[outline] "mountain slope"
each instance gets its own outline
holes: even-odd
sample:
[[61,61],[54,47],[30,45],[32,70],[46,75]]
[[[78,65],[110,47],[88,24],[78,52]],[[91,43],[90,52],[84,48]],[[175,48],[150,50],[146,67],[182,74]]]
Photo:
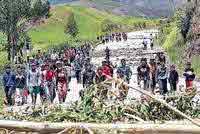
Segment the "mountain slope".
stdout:
[[164,17],[172,15],[176,7],[179,7],[183,5],[187,0],[51,0],[49,1],[53,4],[62,4],[64,3],[73,4],[74,2],[79,5],[91,7],[96,8],[100,10],[103,10],[118,14],[123,15],[137,16],[150,17]]
[[29,34],[32,40],[33,44],[35,48],[47,48],[53,45],[57,45],[65,43],[69,41],[69,35],[64,34],[64,30],[68,20],[68,17],[73,13],[78,24],[79,32],[78,36],[80,40],[95,40],[97,36],[101,34],[101,27],[104,20],[107,19],[111,20],[113,23],[131,27],[136,26],[136,25],[145,23],[148,26],[154,26],[159,23],[158,22],[157,20],[152,20],[141,18],[131,17],[119,16],[100,11],[93,8],[86,8],[78,6],[67,6],[63,5],[61,6],[57,6],[52,8],[51,12],[52,16],[40,25],[36,26],[29,31]]
[[[125,15],[137,16],[152,17],[163,17],[172,15],[174,11],[174,8],[178,7],[185,3],[186,0],[108,0],[105,3],[105,0],[90,0],[97,8],[101,9],[110,10],[115,13]],[[110,9],[109,6],[110,6],[109,1],[113,5],[118,5],[114,8]]]

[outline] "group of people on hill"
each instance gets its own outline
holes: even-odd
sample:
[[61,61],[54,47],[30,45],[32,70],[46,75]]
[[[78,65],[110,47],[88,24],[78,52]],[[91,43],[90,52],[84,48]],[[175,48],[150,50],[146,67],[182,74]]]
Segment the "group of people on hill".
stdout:
[[[177,86],[179,82],[179,74],[177,70],[175,65],[170,65],[169,69],[166,65],[166,59],[164,55],[164,53],[160,52],[162,53],[158,53],[155,59],[150,59],[149,63],[148,63],[146,58],[142,58],[139,66],[137,69],[138,74],[137,77],[138,81],[138,85],[141,85],[141,82],[143,82],[143,89],[146,90],[151,89],[152,93],[154,94],[157,92],[158,92],[163,95],[167,94],[169,92],[168,88],[168,84],[169,82],[171,92],[177,91]],[[195,74],[190,62],[189,61],[186,65],[185,72],[184,70],[183,76],[185,77],[186,87],[186,91],[190,91],[193,87],[193,82],[195,78]],[[155,92],[156,86],[157,83],[159,86],[159,91],[156,91]]]
[[128,38],[127,33],[124,32],[120,33],[121,32],[117,33],[107,34],[103,36],[102,34],[102,36],[98,36],[97,39],[99,41],[103,44],[110,42],[114,42],[114,41],[118,42],[123,41],[127,41]]

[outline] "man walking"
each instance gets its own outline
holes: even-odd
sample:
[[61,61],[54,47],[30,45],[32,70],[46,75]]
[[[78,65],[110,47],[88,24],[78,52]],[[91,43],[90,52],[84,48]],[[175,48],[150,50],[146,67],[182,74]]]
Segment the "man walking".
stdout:
[[159,68],[158,66],[157,72],[156,79],[159,85],[160,91],[161,94],[164,95],[168,92],[167,86],[168,72],[167,67],[166,67],[164,62],[161,62]]
[[138,76],[137,75],[138,81],[138,85],[142,84],[141,83],[142,80],[144,82],[143,89],[146,90],[147,90],[149,83],[148,85],[149,81],[149,79],[150,75],[149,77],[150,71],[150,69],[147,63],[147,60],[144,58],[142,58],[141,61],[141,65],[137,68]]
[[96,74],[94,70],[93,72],[92,66],[93,67],[92,65],[88,65],[87,67],[86,65],[86,68],[83,74],[83,86],[84,88],[88,88],[90,85],[94,84]]
[[194,70],[191,66],[191,64],[192,63],[188,62],[185,69],[183,76],[185,77],[186,87],[186,91],[188,91],[192,89],[193,87],[193,82],[195,78]]
[[175,65],[171,65],[170,70],[169,79],[168,79],[170,84],[170,88],[172,92],[175,92],[177,89],[177,85],[179,81],[179,76],[177,70],[176,72],[176,68]]
[[126,81],[124,82],[130,83],[131,75],[132,77],[132,72],[130,67],[126,65],[126,60],[124,59],[121,60],[121,65],[118,67],[117,72],[118,76],[122,79]]
[[5,102],[9,105],[14,105],[13,99],[14,99],[15,90],[17,89],[15,89],[16,85],[16,78],[15,74],[11,71],[11,67],[8,65],[7,67],[6,65],[6,69],[5,72],[3,76],[3,81],[4,89],[6,96],[6,101],[8,102]]
[[149,84],[152,92],[153,94],[156,87],[156,76],[157,66],[155,60],[156,59],[150,59],[149,68],[150,66],[150,75],[149,73],[150,79],[150,83]]

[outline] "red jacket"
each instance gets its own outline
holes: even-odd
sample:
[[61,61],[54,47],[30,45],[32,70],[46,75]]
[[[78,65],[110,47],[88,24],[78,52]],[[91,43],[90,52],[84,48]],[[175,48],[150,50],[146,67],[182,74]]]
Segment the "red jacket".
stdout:
[[102,74],[105,75],[112,76],[111,70],[109,66],[106,65],[102,67]]
[[53,71],[49,70],[48,72],[47,70],[46,79],[48,81],[54,80],[52,79],[55,77],[55,73]]

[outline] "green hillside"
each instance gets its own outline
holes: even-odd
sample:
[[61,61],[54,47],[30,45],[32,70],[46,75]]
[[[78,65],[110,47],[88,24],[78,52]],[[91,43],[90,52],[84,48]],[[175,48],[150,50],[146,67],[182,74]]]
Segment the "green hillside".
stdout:
[[[113,23],[125,26],[125,30],[127,31],[132,30],[142,24],[146,26],[147,27],[151,27],[155,26],[159,24],[159,20],[150,20],[142,18],[129,17],[119,16],[100,11],[92,8],[88,8],[77,6],[61,5],[63,6],[56,6],[52,7],[51,12],[51,17],[45,20],[39,24],[36,24],[28,33],[31,38],[32,43],[34,50],[40,49],[44,50],[44,51],[53,46],[58,46],[66,43],[70,41],[70,36],[65,34],[64,31],[65,27],[68,23],[68,19],[73,12],[75,19],[78,25],[79,33],[77,38],[82,41],[89,40],[95,40],[97,36],[101,34],[102,28],[102,22],[104,22],[104,20],[108,19]],[[7,61],[6,59],[7,55],[5,51],[1,51],[0,55],[1,57],[0,68],[2,68]],[[0,35],[0,41],[6,41],[5,36]],[[69,43],[74,45],[73,40]]]
[[64,33],[64,29],[67,23],[68,19],[72,12],[75,16],[75,19],[78,24],[79,32],[80,32],[78,36],[80,40],[95,40],[97,35],[101,34],[101,26],[102,22],[106,19],[110,19],[113,23],[121,24],[122,25],[133,26],[139,23],[146,23],[147,26],[153,26],[157,24],[159,22],[156,20],[146,20],[142,18],[127,17],[123,17],[114,15],[104,12],[99,11],[95,9],[76,6],[69,6],[65,5],[67,6],[60,6],[54,7],[51,11],[52,16],[42,24],[30,30],[29,34],[35,47],[38,48],[47,48],[52,45],[58,45],[66,42],[69,40],[69,36],[68,36]]
[[[177,65],[178,68],[181,73],[184,70],[186,61],[185,57],[186,51],[188,48],[186,44],[189,42],[184,42],[184,40],[181,34],[180,29],[180,21],[181,19],[180,12],[177,12],[175,16],[166,22],[167,23],[162,24],[160,30],[161,32],[158,38],[158,44],[162,46],[167,52],[172,63],[176,65]],[[198,76],[199,78],[200,76],[200,67],[199,69],[200,63],[200,56],[198,55],[194,55],[196,56],[192,56],[191,62],[192,60],[192,65],[194,69]]]

